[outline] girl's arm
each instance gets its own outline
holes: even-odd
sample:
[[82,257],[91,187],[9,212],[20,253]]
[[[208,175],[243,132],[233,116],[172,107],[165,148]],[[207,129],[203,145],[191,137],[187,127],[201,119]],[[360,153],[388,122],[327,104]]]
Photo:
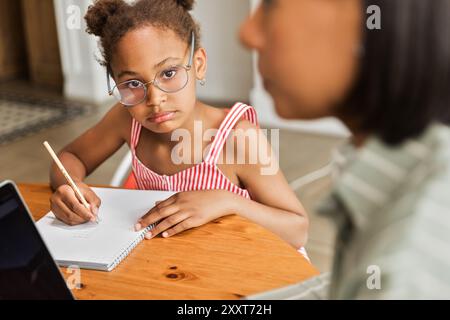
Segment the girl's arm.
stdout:
[[127,111],[120,105],[115,105],[100,122],[62,150],[59,154],[59,158],[77,185],[90,206],[90,210],[86,209],[81,203],[55,164],[52,165],[50,173],[51,186],[55,191],[50,199],[51,209],[58,219],[70,225],[75,225],[82,224],[88,221],[95,221],[101,201],[91,188],[82,182],[85,178],[122,146],[125,141],[127,125],[131,123],[130,117]]
[[[88,176],[101,164],[117,151],[125,142],[125,132],[132,120],[126,121],[130,116],[123,106],[117,105],[110,110],[100,122],[79,137],[61,150],[58,155],[61,161],[75,182],[81,182]],[[55,190],[60,186],[67,183],[64,177],[54,163],[51,168],[50,175],[51,186]]]
[[[239,166],[237,174],[241,182],[249,192],[252,200],[241,197],[234,197],[234,201],[230,201],[232,211],[243,217],[255,222],[273,232],[298,249],[305,245],[307,241],[309,222],[306,211],[290,187],[279,167],[277,157],[263,132],[247,121],[241,121],[236,128],[248,133],[248,138],[245,145],[246,163],[251,159],[251,152],[257,152],[258,164],[248,164]],[[251,134],[257,131],[257,135]]]
[[[169,237],[188,229],[196,227],[223,216],[237,214],[261,225],[270,230],[299,250],[307,242],[308,222],[307,214],[285,179],[278,167],[278,163],[266,138],[260,130],[247,121],[243,121],[236,127],[249,133],[244,145],[237,145],[238,148],[246,148],[243,150],[235,149],[235,159],[236,161],[240,151],[246,154],[246,164],[252,158],[250,153],[267,154],[267,159],[258,159],[255,164],[235,165],[238,177],[250,194],[253,200],[247,199],[233,193],[223,190],[200,191],[186,192],[179,193],[168,199],[159,203],[137,222],[136,230],[140,230],[156,222],[161,221],[145,238],[149,239],[161,233],[165,237]],[[235,130],[235,135],[240,131]]]
[[230,203],[231,207],[229,210],[260,225],[273,232],[289,243],[297,249],[302,247],[307,243],[308,233],[309,221],[305,210],[289,186],[281,172],[274,176],[261,176],[253,170],[249,169],[241,178],[251,195],[252,200],[235,195]]

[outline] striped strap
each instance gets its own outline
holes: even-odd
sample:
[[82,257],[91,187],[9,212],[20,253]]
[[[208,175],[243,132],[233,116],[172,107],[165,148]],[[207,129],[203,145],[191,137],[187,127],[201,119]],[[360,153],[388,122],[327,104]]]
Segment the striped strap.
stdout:
[[231,110],[221,125],[214,140],[209,153],[207,157],[205,158],[205,162],[212,164],[217,164],[220,155],[231,131],[236,125],[239,120],[243,117],[254,125],[258,125],[257,120],[256,114],[255,110],[251,107],[241,103],[237,103]]
[[132,122],[131,139],[130,143],[133,154],[139,142],[140,134],[142,127],[140,123],[136,120],[133,117]]

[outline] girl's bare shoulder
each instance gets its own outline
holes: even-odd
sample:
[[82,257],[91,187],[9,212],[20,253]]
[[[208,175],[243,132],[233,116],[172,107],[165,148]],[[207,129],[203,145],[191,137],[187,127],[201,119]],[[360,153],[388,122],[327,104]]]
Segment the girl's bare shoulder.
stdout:
[[211,122],[216,123],[221,123],[225,118],[228,113],[228,109],[209,105],[205,105],[204,107],[206,116]]
[[104,117],[99,124],[102,127],[109,132],[113,132],[118,135],[124,140],[129,141],[131,132],[132,122],[132,117],[125,107],[119,103],[111,108]]

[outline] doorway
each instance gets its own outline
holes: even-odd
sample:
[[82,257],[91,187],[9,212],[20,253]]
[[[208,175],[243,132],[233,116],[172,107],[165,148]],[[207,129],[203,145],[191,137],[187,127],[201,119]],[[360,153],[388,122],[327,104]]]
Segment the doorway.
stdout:
[[63,78],[53,0],[0,0],[0,36],[1,40],[0,45],[0,83],[24,83],[33,87],[41,87],[61,94],[63,87]]

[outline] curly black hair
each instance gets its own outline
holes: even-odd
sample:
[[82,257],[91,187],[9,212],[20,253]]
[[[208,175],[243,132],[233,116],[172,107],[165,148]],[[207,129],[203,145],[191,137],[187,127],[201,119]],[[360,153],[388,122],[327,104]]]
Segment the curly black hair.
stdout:
[[196,49],[200,48],[200,29],[190,13],[194,5],[195,0],[139,0],[130,4],[123,0],[95,0],[93,4],[88,8],[85,18],[88,33],[100,37],[100,45],[103,59],[99,62],[110,70],[110,63],[117,43],[126,33],[146,25],[150,25],[164,29],[169,29],[173,31],[190,46],[192,32],[194,32],[196,40]]

